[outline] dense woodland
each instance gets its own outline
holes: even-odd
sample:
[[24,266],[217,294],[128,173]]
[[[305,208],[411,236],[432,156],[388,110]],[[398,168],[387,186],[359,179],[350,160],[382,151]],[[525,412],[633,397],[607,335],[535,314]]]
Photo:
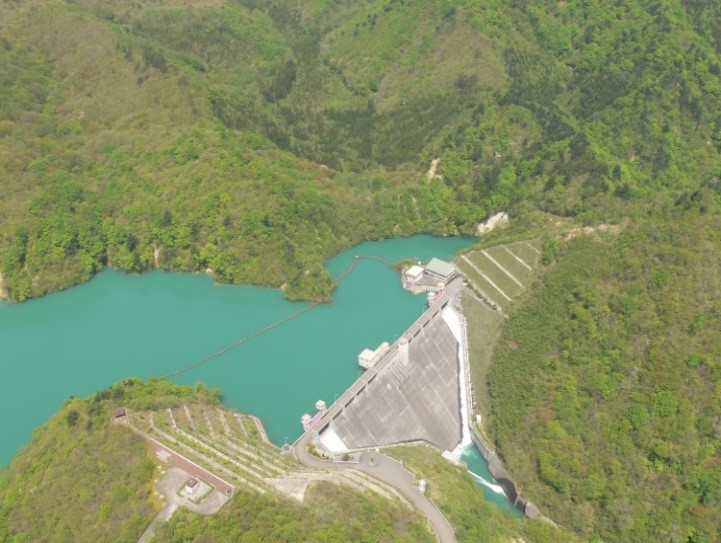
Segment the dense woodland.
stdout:
[[[0,46],[0,176],[0,267],[6,295],[15,301],[84,281],[106,265],[134,272],[155,268],[191,271],[211,270],[217,280],[286,286],[289,297],[328,300],[334,284],[323,268],[324,258],[358,241],[424,231],[440,234],[468,232],[488,214],[506,209],[521,219],[538,210],[588,223],[618,218],[650,194],[719,189],[721,67],[716,51],[719,41],[719,7],[712,1],[642,0],[610,6],[603,2],[529,2],[500,4],[470,0],[327,2],[293,0],[204,2],[196,7],[171,0],[133,3],[110,0],[2,2],[0,18],[5,29]],[[441,178],[425,179],[430,159],[439,157]]]
[[514,310],[504,330],[489,377],[491,396],[491,429],[503,458],[521,483],[523,493],[553,515],[556,520],[595,541],[674,541],[695,543],[719,540],[721,495],[721,282],[721,218],[681,201],[675,206],[606,238],[583,236],[549,250],[549,268],[528,299]]
[[[718,510],[721,500],[721,379],[719,372],[721,156],[721,6],[713,0],[553,1],[419,0],[212,0],[197,4],[168,0],[129,3],[116,0],[7,0],[0,4],[0,293],[16,301],[82,282],[106,266],[137,272],[156,268],[210,272],[220,281],[284,286],[287,297],[330,301],[334,282],[322,265],[328,256],[363,239],[423,232],[442,234],[469,232],[490,213],[509,211],[513,230],[492,236],[542,236],[544,271],[513,307],[488,373],[487,429],[522,491],[551,517],[589,541],[663,541],[697,543],[721,540]],[[567,232],[604,223],[620,226],[620,232],[572,237]],[[437,179],[424,175],[432,158],[440,158]]]
[[157,474],[147,446],[140,437],[124,428],[110,425],[110,413],[121,404],[144,410],[174,406],[189,398],[218,403],[218,393],[204,387],[179,386],[169,382],[145,382],[135,379],[128,379],[85,399],[70,398],[51,419],[34,433],[31,442],[0,475],[0,540],[7,543],[58,542],[96,543],[101,541],[136,542],[155,514],[152,500],[152,479]]

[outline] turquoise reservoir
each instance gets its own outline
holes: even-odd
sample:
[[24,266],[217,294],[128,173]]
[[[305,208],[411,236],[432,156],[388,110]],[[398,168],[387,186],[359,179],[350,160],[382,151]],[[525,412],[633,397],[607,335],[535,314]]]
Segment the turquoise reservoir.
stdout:
[[[286,301],[279,291],[255,287],[216,285],[208,276],[159,272],[131,275],[108,269],[84,285],[17,305],[0,303],[0,373],[4,390],[0,398],[0,427],[4,433],[0,445],[0,465],[8,463],[21,446],[29,441],[33,429],[43,423],[70,396],[86,396],[128,376],[151,377],[180,368],[308,305]],[[225,405],[259,416],[275,444],[294,441],[301,433],[300,416],[311,411],[318,398],[331,402],[358,377],[357,354],[367,347],[374,348],[383,341],[391,342],[424,311],[425,297],[411,295],[401,288],[397,274],[376,260],[360,260],[352,273],[339,284],[331,304],[316,306],[302,315],[175,379],[183,384],[201,381],[223,390]],[[447,259],[476,241],[472,238],[418,236],[361,244],[328,260],[327,267],[335,276],[349,267],[355,255],[377,255],[393,262],[403,258],[428,259],[434,256]]]

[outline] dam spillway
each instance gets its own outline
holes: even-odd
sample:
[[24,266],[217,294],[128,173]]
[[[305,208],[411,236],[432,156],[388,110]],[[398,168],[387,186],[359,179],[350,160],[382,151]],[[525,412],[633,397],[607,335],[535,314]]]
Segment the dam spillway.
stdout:
[[463,281],[458,277],[448,285],[440,299],[427,310],[383,356],[375,366],[368,370],[338,399],[328,411],[308,432],[318,432],[320,444],[331,452],[368,448],[419,441],[428,443],[442,450],[453,450],[460,440],[462,435],[459,387],[458,341],[442,316],[443,310],[463,287]]
[[425,441],[445,450],[452,450],[461,439],[460,405],[458,391],[458,345],[453,334],[438,312],[418,334],[409,339],[405,357],[402,346],[396,355],[378,374],[377,378],[345,409],[331,422],[330,427],[349,449],[356,449],[415,441]]

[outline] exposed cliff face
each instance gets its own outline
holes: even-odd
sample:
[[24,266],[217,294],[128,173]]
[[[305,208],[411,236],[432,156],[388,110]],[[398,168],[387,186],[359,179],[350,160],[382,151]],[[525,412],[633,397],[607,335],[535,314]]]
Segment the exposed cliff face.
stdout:
[[500,212],[490,217],[487,221],[486,221],[478,225],[477,230],[478,235],[480,236],[489,232],[503,225],[507,225],[509,221],[508,213],[504,212]]

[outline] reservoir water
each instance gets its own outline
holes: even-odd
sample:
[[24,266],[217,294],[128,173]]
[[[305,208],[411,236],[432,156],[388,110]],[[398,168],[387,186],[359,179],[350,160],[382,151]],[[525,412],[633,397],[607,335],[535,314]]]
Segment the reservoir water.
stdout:
[[[128,376],[149,377],[173,371],[305,306],[287,302],[279,291],[257,287],[216,285],[209,276],[160,272],[131,275],[107,269],[84,285],[19,304],[0,303],[0,380],[4,392],[0,397],[0,466],[8,463],[21,446],[29,441],[33,429],[43,423],[70,396],[86,396]],[[222,389],[224,404],[260,417],[274,443],[292,442],[301,432],[300,415],[312,411],[316,399],[332,402],[358,377],[357,354],[365,348],[396,339],[424,310],[425,298],[402,291],[397,274],[376,260],[360,260],[353,272],[342,281],[334,293],[332,303],[315,307],[293,320],[175,379],[182,383],[203,382]],[[355,255],[378,255],[392,262],[405,258],[426,260],[434,256],[447,259],[474,242],[472,238],[439,238],[423,235],[364,243],[330,258],[326,266],[335,276],[347,268]],[[502,504],[504,497],[486,494],[488,498]]]

